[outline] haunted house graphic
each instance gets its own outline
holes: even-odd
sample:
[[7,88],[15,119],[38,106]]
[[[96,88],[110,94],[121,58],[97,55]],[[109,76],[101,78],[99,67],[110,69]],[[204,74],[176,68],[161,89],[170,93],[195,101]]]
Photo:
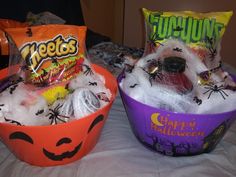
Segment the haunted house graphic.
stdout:
[[222,123],[216,128],[207,136],[204,138],[203,143],[203,148],[204,152],[209,152],[213,150],[224,135],[226,131],[229,127],[228,128],[228,124],[227,122],[229,121],[225,121]]

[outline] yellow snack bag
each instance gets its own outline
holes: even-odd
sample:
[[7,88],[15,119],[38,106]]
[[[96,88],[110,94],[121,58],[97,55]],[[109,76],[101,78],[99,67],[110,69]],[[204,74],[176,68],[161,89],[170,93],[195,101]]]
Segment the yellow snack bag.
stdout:
[[73,77],[81,71],[81,67],[85,59],[85,54],[86,50],[85,46],[86,30],[87,28],[84,26],[66,25],[54,25],[45,25],[28,27],[18,28],[9,28],[5,29],[7,33],[15,44],[20,52],[22,60],[20,64],[22,69],[25,73],[25,82],[33,84],[39,86],[47,86],[62,81],[67,81]]
[[219,45],[228,23],[233,13],[232,11],[220,12],[216,12],[202,13],[190,11],[163,12],[157,11],[151,11],[147,9],[143,8],[143,12],[145,19],[146,32],[145,55],[153,52],[162,45],[166,40],[171,39],[177,39],[183,42],[192,49],[192,51],[198,55],[200,59],[205,60],[213,60],[217,54]]

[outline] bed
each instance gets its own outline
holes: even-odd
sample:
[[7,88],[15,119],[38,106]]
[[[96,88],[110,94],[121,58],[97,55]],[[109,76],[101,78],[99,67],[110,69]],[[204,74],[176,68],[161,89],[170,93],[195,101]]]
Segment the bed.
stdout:
[[[217,146],[211,153],[207,153],[190,157],[173,157],[165,156],[150,150],[143,146],[136,138],[132,132],[127,117],[120,95],[118,93],[102,132],[98,142],[91,152],[80,160],[74,162],[66,165],[51,167],[39,167],[28,165],[28,164],[17,159],[8,149],[4,144],[0,143],[0,177],[76,177],[159,177],[181,177],[185,176],[204,177],[231,177],[236,176],[236,170],[235,166],[236,162],[236,122],[233,124],[224,137]],[[115,69],[115,77],[121,71],[121,67],[114,62],[108,63],[104,61],[96,61],[111,71]],[[226,64],[225,63],[224,68],[232,73],[236,74],[236,70]],[[136,51],[131,55],[136,55],[141,54]],[[101,44],[103,45],[116,45],[111,43]],[[122,52],[129,50],[126,48],[122,48]],[[92,57],[90,61],[95,61]],[[114,57],[115,62],[118,59]],[[116,52],[113,56],[117,56]]]

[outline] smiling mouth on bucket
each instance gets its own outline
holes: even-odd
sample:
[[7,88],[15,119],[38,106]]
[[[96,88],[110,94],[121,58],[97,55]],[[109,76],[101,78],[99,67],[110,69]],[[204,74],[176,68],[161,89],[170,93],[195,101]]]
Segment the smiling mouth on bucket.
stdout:
[[43,148],[43,152],[46,157],[54,161],[61,161],[66,158],[72,158],[76,153],[77,155],[77,153],[80,149],[82,145],[82,141],[80,144],[75,147],[73,151],[68,151],[61,153],[63,154],[55,155],[55,153],[50,152]]

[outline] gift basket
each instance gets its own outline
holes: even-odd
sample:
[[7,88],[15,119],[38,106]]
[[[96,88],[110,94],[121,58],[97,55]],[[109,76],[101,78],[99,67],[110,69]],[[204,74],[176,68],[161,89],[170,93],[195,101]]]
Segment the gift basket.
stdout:
[[224,12],[216,12],[202,13],[190,11],[167,12],[153,11],[143,8],[143,13],[145,18],[146,34],[146,39],[144,55],[136,62],[132,65],[127,65],[123,72],[118,76],[118,83],[119,89],[127,114],[133,132],[139,141],[147,147],[157,152],[171,156],[183,156],[200,154],[206,152],[210,152],[214,149],[226,132],[236,117],[236,77],[224,70],[222,60],[220,54],[221,40],[227,25],[232,15],[232,11]]
[[0,87],[0,137],[2,141],[13,153],[19,159],[32,165],[41,166],[53,166],[66,164],[80,159],[90,152],[96,144],[108,115],[109,111],[116,96],[117,88],[116,80],[110,72],[103,68],[90,62],[86,55],[85,40],[87,27],[83,26],[56,24],[50,25],[44,25],[10,28],[5,29],[10,45],[10,61],[8,67],[0,71],[1,82]]

